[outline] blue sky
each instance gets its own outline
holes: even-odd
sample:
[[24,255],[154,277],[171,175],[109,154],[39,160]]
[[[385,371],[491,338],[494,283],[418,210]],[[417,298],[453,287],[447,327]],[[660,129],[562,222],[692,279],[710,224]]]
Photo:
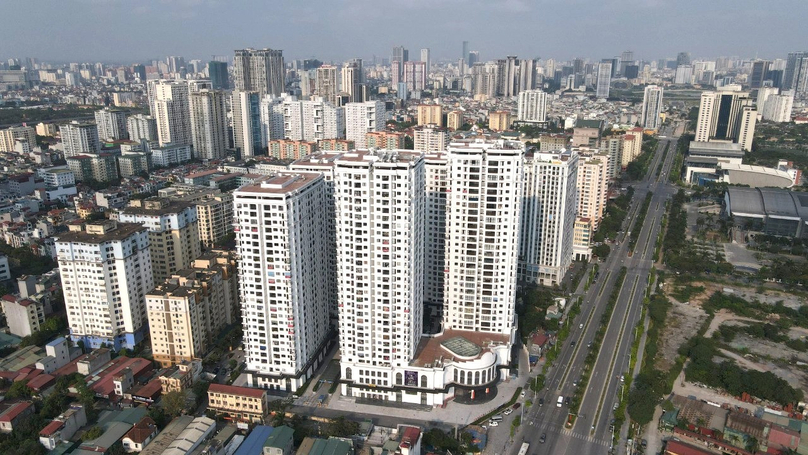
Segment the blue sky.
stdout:
[[808,50],[808,1],[799,0],[579,0],[297,0],[0,0],[0,17],[6,17],[0,37],[0,58],[35,56],[43,60],[133,62],[173,55],[205,59],[213,55],[232,55],[235,48],[264,47],[283,49],[286,60],[315,57],[325,61],[339,61],[354,57],[389,56],[394,45],[405,45],[415,59],[420,48],[431,47],[433,59],[458,59],[463,39],[470,42],[470,50],[479,50],[483,61],[510,55],[563,59],[578,57],[597,59],[618,55],[624,50],[633,50],[637,59],[674,58],[679,51],[690,51],[694,58],[737,55],[743,57],[784,58],[788,52]]

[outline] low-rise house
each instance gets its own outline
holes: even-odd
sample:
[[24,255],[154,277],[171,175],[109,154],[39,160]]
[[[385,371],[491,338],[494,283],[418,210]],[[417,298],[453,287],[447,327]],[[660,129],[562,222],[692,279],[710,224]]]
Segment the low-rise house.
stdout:
[[218,384],[211,384],[208,390],[208,394],[209,408],[218,414],[222,414],[235,421],[262,423],[267,413],[267,390]]
[[263,444],[263,455],[290,455],[292,451],[294,439],[294,430],[286,425],[275,427],[273,431]]
[[148,416],[142,419],[130,429],[122,439],[122,444],[125,450],[130,453],[135,452],[140,452],[156,437],[159,432],[155,422]]
[[17,401],[8,403],[4,402],[0,402],[0,433],[11,433],[16,425],[17,425],[35,412],[35,407],[31,402],[25,401]]
[[87,424],[86,412],[83,406],[77,403],[72,403],[70,408],[52,421],[41,430],[39,434],[40,443],[49,450],[54,450],[60,441],[69,441],[78,429]]

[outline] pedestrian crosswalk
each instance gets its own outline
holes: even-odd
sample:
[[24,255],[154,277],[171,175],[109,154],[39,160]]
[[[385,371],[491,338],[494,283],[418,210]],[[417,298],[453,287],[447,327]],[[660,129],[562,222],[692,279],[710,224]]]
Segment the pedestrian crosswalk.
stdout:
[[590,435],[574,432],[570,429],[561,429],[561,434],[586,441],[586,442],[601,445],[606,447],[610,446],[610,441],[604,439],[600,439]]

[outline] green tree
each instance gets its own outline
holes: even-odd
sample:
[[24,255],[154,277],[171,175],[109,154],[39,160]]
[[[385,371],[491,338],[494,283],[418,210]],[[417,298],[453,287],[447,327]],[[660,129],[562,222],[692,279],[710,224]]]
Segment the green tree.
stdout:
[[98,438],[103,435],[104,431],[101,427],[96,425],[87,430],[84,434],[82,438],[84,441],[93,440]]
[[27,385],[29,380],[23,380],[14,382],[6,393],[6,398],[15,398],[26,399],[31,397],[32,393],[31,389]]
[[593,254],[598,257],[604,259],[608,256],[610,252],[610,248],[607,244],[603,243],[602,244],[597,246],[593,248]]
[[348,420],[342,415],[331,421],[328,426],[327,430],[326,430],[329,436],[342,437],[349,437],[358,434],[360,429],[359,423]]
[[172,417],[176,417],[182,414],[185,409],[186,403],[186,395],[185,391],[171,391],[164,395],[163,395],[161,400],[163,408],[168,416]]

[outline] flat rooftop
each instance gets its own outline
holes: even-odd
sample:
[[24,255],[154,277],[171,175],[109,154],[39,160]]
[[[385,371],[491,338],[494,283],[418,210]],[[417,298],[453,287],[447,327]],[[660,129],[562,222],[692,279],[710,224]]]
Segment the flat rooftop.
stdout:
[[251,184],[244,185],[237,190],[237,193],[287,194],[296,191],[310,184],[318,179],[322,178],[321,173],[307,172],[295,172],[291,173],[282,173],[266,177]]
[[510,339],[509,335],[481,332],[446,329],[441,335],[429,338],[422,337],[415,354],[415,359],[410,363],[414,366],[423,366],[434,363],[441,359],[448,360],[457,359],[465,361],[479,357],[486,351],[488,346],[492,344],[503,344],[508,343]]
[[113,241],[121,241],[138,232],[147,230],[147,228],[141,224],[137,223],[121,223],[119,222],[116,229],[110,230],[103,234],[92,234],[85,231],[72,231],[62,234],[57,235],[56,241],[60,242],[98,244]]

